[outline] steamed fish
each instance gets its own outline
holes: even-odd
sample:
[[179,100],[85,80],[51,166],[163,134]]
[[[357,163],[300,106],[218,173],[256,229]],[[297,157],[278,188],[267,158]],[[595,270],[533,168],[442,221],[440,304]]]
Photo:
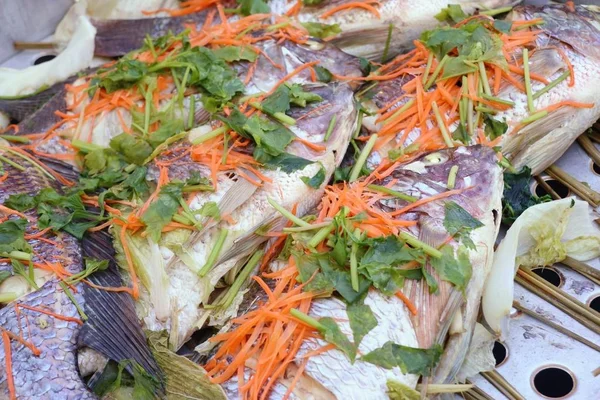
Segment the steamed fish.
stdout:
[[[0,349],[0,397],[24,399],[91,399],[96,398],[86,384],[88,378],[104,368],[108,360],[135,362],[156,380],[156,393],[162,392],[162,376],[148,348],[130,295],[98,289],[88,285],[120,287],[122,283],[114,261],[111,243],[105,231],[89,234],[82,243],[68,233],[43,229],[49,218],[57,224],[60,217],[51,213],[54,209],[51,198],[59,196],[56,178],[35,164],[30,155],[27,159],[15,156],[25,154],[3,146],[1,151],[3,156],[2,170],[7,177],[0,185],[0,209],[2,238],[0,244],[0,333],[3,343]],[[25,210],[27,201],[35,196],[44,196],[46,214],[41,218],[33,209],[22,214],[13,208]],[[73,219],[73,229],[81,220]],[[77,277],[86,279],[89,283],[84,283]],[[69,285],[61,285],[63,278]]]
[[372,161],[377,163],[380,158],[400,159],[417,150],[429,150],[472,143],[489,143],[502,149],[502,153],[517,169],[528,165],[536,175],[557,160],[576,138],[600,117],[600,108],[594,82],[600,64],[595,49],[598,33],[596,7],[590,6],[547,5],[542,7],[527,6],[514,8],[506,22],[483,16],[468,19],[463,13],[455,27],[442,27],[423,33],[418,47],[381,68],[369,78],[379,84],[365,88],[364,101],[375,114],[363,118],[363,124],[370,133],[379,133]]
[[[244,385],[243,394],[253,396],[257,390],[273,399],[283,398],[286,393],[293,398],[338,399],[387,399],[390,391],[399,390],[408,398],[419,394],[414,391],[419,375],[430,376],[434,383],[453,381],[467,353],[478,314],[483,285],[491,267],[493,246],[500,224],[502,175],[493,150],[482,146],[471,146],[424,154],[405,165],[397,165],[354,183],[328,186],[313,228],[299,226],[287,230],[292,236],[284,248],[284,259],[290,254],[288,262],[274,261],[261,289],[251,288],[239,309],[246,312],[232,321],[233,328],[219,334],[210,341],[219,344],[206,365],[215,382],[221,383],[231,399],[242,397],[237,385]],[[449,179],[454,182],[452,190],[447,188]],[[246,372],[242,375],[239,369],[243,364]],[[303,284],[292,289],[296,280]]]

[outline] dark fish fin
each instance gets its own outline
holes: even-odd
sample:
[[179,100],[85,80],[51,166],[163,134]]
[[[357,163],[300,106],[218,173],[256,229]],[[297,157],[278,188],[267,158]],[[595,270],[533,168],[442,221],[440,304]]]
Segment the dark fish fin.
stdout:
[[78,181],[80,175],[73,165],[67,163],[57,159],[44,156],[35,155],[35,157],[42,162],[47,166],[55,171],[64,177],[74,182]]
[[[164,388],[163,374],[152,355],[135,310],[133,300],[129,294],[121,292],[111,292],[93,288],[88,285],[83,285],[83,293],[85,300],[85,311],[89,318],[84,325],[79,335],[79,347],[89,347],[103,354],[108,358],[118,362],[129,360],[136,361],[146,372],[160,383],[161,392]],[[98,231],[86,235],[82,241],[83,255],[109,261],[109,268],[91,275],[88,279],[94,284],[107,287],[119,287],[123,285],[115,259],[115,253],[113,248],[111,235],[105,231]]]
[[0,98],[0,111],[8,115],[13,120],[19,122],[35,112],[52,98],[62,87],[62,83],[57,83],[45,90],[33,95],[17,99]]
[[46,132],[54,124],[62,119],[54,113],[58,110],[64,110],[66,106],[65,92],[64,85],[60,84],[63,88],[58,90],[41,107],[21,121],[18,125],[18,135]]
[[207,11],[200,12],[180,17],[164,17],[129,20],[106,20],[102,21],[96,20],[92,22],[97,30],[95,41],[95,47],[94,51],[96,56],[107,57],[119,57],[142,46],[147,35],[153,38],[163,36],[170,32],[174,34],[178,34],[185,30],[185,24],[191,24],[202,25],[206,19]]

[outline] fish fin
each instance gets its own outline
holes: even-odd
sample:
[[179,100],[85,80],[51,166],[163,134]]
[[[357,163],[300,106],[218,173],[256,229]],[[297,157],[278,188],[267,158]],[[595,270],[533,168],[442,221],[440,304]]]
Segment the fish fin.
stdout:
[[[78,343],[79,347],[89,347],[103,354],[108,358],[118,362],[132,360],[138,363],[146,372],[160,383],[160,392],[164,389],[163,374],[152,355],[135,310],[133,299],[129,294],[122,292],[114,292],[93,288],[88,285],[82,285],[85,302],[85,311],[88,318],[79,334]],[[94,284],[106,287],[119,287],[123,285],[115,259],[115,252],[112,245],[112,236],[106,231],[98,231],[86,235],[82,241],[83,256],[109,261],[109,266],[106,270],[97,272],[89,276],[88,280]]]
[[553,48],[543,48],[535,51],[530,58],[530,73],[536,74],[544,77],[549,78],[561,69],[566,68],[567,66],[558,51]]
[[227,261],[235,257],[248,255],[260,245],[271,238],[258,232],[265,231],[273,232],[281,229],[286,222],[280,217],[275,216],[267,219],[248,231],[250,232],[235,240],[233,244],[217,261],[217,265]]

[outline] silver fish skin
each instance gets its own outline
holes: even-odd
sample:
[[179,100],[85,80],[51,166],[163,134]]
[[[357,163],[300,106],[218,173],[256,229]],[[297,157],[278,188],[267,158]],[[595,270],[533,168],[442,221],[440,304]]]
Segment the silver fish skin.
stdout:
[[[26,287],[20,297],[4,306],[0,305],[0,327],[16,337],[22,334],[24,340],[39,349],[40,355],[35,355],[32,350],[13,339],[10,340],[11,357],[8,361],[4,346],[0,346],[0,398],[9,398],[8,375],[5,367],[10,361],[17,399],[97,399],[80,376],[80,369],[92,373],[96,371],[85,357],[78,359],[78,355],[97,353],[105,360],[109,358],[118,361],[129,359],[136,360],[146,371],[160,380],[161,374],[146,344],[139,322],[136,318],[132,299],[124,293],[112,293],[91,288],[81,283],[75,284],[72,291],[74,298],[88,316],[87,322],[80,324],[74,321],[82,318],[74,304],[59,286],[60,280],[55,274],[34,269],[38,291],[28,286],[20,276],[14,275],[5,280],[0,286],[0,290],[10,292],[12,288]],[[83,257],[87,256],[102,259],[105,254],[110,255],[110,243],[88,238],[82,244],[74,237],[66,233],[45,233],[44,240],[34,239],[28,240],[35,254],[33,261],[60,264],[70,275],[83,271]],[[10,195],[25,194],[33,197],[42,189],[51,187],[60,190],[56,182],[22,159],[4,151],[3,156],[22,166],[24,172],[4,162],[4,169],[10,175],[0,186],[0,205],[4,203]],[[87,279],[98,285],[107,286],[122,286],[113,260],[109,269],[93,275]],[[27,233],[37,233],[37,215],[34,211],[28,211]],[[72,320],[65,320],[24,307],[44,309]],[[12,271],[12,265],[4,261],[0,263],[0,271]]]
[[[384,186],[394,180],[392,189],[418,198],[424,198],[444,192],[451,167],[459,166],[455,187],[462,193],[424,204],[399,217],[405,220],[418,220],[417,225],[410,232],[421,240],[435,247],[447,240],[448,233],[443,225],[446,201],[454,201],[484,225],[472,231],[471,236],[476,248],[468,253],[473,270],[464,296],[449,283],[441,279],[431,265],[425,266],[438,282],[439,292],[430,295],[428,285],[423,281],[406,280],[403,292],[417,308],[417,315],[413,317],[402,301],[395,297],[388,297],[374,290],[370,291],[364,302],[372,309],[378,321],[377,327],[367,334],[360,346],[361,355],[381,346],[388,340],[407,346],[427,348],[436,343],[444,345],[444,353],[432,378],[433,382],[451,382],[466,356],[478,313],[484,282],[491,266],[493,247],[500,223],[501,197],[503,186],[501,168],[497,165],[495,151],[478,145],[434,152],[422,156],[410,163],[399,166],[387,177],[373,183]],[[301,399],[388,399],[386,380],[393,379],[412,388],[416,387],[418,376],[402,373],[397,369],[388,370],[357,360],[353,365],[342,352],[336,349],[310,358],[290,398]],[[344,333],[351,337],[344,303],[336,298],[315,299],[309,314],[314,317],[333,317]],[[285,380],[277,383],[269,399],[276,400],[282,399],[304,354],[327,343],[319,339],[305,342],[301,347],[294,365],[289,370]],[[404,200],[391,199],[382,201],[378,206],[385,212],[390,212],[408,205]],[[222,385],[230,399],[238,399],[237,382],[235,378]],[[255,307],[261,298],[250,289],[249,295],[255,297],[244,302]],[[278,264],[272,263],[272,270]]]

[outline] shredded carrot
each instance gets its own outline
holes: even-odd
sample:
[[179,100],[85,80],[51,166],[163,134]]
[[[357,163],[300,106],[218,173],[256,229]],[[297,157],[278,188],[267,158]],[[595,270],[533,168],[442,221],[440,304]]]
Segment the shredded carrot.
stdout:
[[35,307],[27,305],[21,303],[17,303],[16,307],[25,309],[42,313],[53,317],[54,318],[65,321],[70,322],[74,322],[78,324],[79,325],[83,325],[83,323],[80,319],[72,317],[70,317],[55,313],[49,310],[47,310],[43,308]]
[[0,212],[4,213],[8,215],[16,215],[22,218],[27,219],[29,218],[24,214],[18,211],[12,209],[3,205],[0,205]]
[[380,18],[381,16],[379,12],[372,4],[379,5],[379,2],[375,0],[367,0],[369,1],[362,2],[356,1],[345,3],[330,9],[320,15],[320,18],[325,19],[332,15],[344,10],[356,8],[361,8],[368,11],[372,13],[375,17]]
[[403,291],[396,291],[395,296],[402,300],[412,315],[416,316],[417,314],[417,310],[416,306],[412,303],[408,297],[401,292]]
[[2,339],[3,339],[6,367],[6,374],[8,386],[9,394],[11,400],[16,400],[16,391],[14,383],[14,378],[12,370],[12,358],[10,338],[5,330],[2,330]]

